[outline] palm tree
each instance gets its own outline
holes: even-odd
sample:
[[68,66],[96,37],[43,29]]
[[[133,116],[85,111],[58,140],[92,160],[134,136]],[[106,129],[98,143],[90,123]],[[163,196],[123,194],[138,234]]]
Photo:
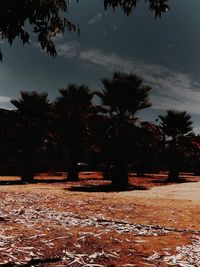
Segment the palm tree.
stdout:
[[168,139],[167,154],[167,161],[169,170],[168,179],[170,180],[177,181],[179,177],[179,170],[182,163],[183,157],[183,156],[180,149],[181,145],[181,141],[183,141],[186,135],[188,135],[192,130],[192,125],[191,116],[185,111],[181,111],[183,112],[178,111],[168,110],[166,114],[165,115],[161,115],[159,116],[160,122],[160,127],[162,131]]
[[80,159],[81,152],[83,148],[84,143],[87,132],[87,125],[86,121],[90,111],[91,106],[91,102],[93,95],[90,91],[89,87],[85,85],[79,85],[71,84],[65,89],[59,89],[61,96],[56,99],[54,104],[58,118],[57,118],[60,123],[59,132],[63,145],[64,150],[67,150],[69,155],[68,178],[69,181],[74,181],[78,180],[78,173],[77,164]]
[[22,153],[22,180],[26,182],[32,182],[34,179],[34,165],[35,161],[38,157],[38,153],[42,146],[45,132],[47,125],[47,119],[49,108],[49,102],[47,98],[48,94],[44,93],[39,93],[35,91],[29,92],[23,90],[20,94],[20,98],[18,99],[11,100],[11,103],[17,108],[18,116],[19,114],[18,120],[18,124],[17,126],[20,130],[19,142],[20,142]]
[[106,114],[110,119],[110,125],[107,130],[104,143],[110,151],[110,158],[114,167],[110,177],[114,186],[127,186],[128,182],[128,175],[126,166],[128,159],[132,155],[136,142],[136,128],[135,123],[137,119],[136,113],[140,110],[150,107],[151,105],[147,98],[151,87],[144,85],[142,78],[134,74],[130,74],[118,72],[114,72],[112,79],[101,79],[104,86],[104,91],[95,93],[100,97]]

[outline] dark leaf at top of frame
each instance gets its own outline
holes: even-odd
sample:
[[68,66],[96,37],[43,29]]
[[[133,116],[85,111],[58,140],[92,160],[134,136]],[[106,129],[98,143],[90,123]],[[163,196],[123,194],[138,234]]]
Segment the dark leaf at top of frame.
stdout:
[[[105,9],[111,7],[114,9],[119,7],[120,8],[124,11],[126,15],[130,15],[140,1],[141,0],[104,0],[104,5]],[[155,14],[155,17],[161,17],[162,13],[163,13],[169,10],[168,0],[145,0],[146,3],[147,1],[149,5],[149,9]]]

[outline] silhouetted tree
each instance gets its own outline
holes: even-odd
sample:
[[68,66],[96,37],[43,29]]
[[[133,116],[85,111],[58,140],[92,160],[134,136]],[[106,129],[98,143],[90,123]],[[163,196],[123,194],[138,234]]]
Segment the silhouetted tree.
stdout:
[[81,152],[83,148],[84,143],[87,133],[87,125],[86,121],[91,107],[91,102],[93,95],[90,91],[89,87],[84,85],[77,85],[71,84],[65,89],[58,90],[62,95],[56,99],[55,104],[56,111],[58,115],[58,119],[61,127],[59,127],[60,132],[60,136],[65,150],[69,149],[68,150],[69,157],[68,176],[68,180],[72,181],[76,181],[78,178],[78,173],[77,164],[80,159]]
[[110,119],[110,124],[106,132],[105,139],[104,143],[110,152],[110,158],[114,167],[110,178],[111,178],[113,185],[120,186],[126,186],[128,182],[127,166],[126,166],[128,159],[133,152],[134,144],[136,143],[135,136],[135,127],[136,115],[137,111],[150,107],[150,103],[148,100],[148,95],[151,87],[143,85],[143,80],[138,76],[134,74],[129,74],[125,73],[115,72],[113,75],[112,79],[101,79],[104,86],[103,93],[99,92],[95,93],[101,98],[104,109],[104,111]]
[[[50,0],[46,1],[40,0],[15,0],[9,1],[5,0],[1,0],[0,9],[0,35],[2,39],[7,39],[10,44],[14,42],[17,36],[24,44],[29,43],[30,34],[27,32],[32,30],[37,37],[42,49],[46,50],[50,55],[55,56],[56,52],[55,46],[53,41],[53,37],[57,36],[58,34],[62,33],[67,29],[70,31],[75,31],[79,28],[69,21],[65,14],[68,9],[69,0],[58,0],[60,1]],[[0,57],[2,58],[2,53]]]
[[166,114],[165,115],[161,115],[159,116],[160,122],[160,127],[163,132],[169,139],[168,145],[167,148],[167,163],[169,171],[168,178],[170,180],[177,181],[179,177],[179,172],[181,164],[183,159],[180,147],[181,142],[186,135],[192,131],[192,125],[191,116],[185,111],[181,112],[177,111],[168,110]]
[[26,182],[32,182],[34,179],[34,174],[35,172],[34,167],[35,163],[39,156],[39,152],[42,146],[45,132],[47,126],[47,122],[49,107],[49,102],[47,98],[48,95],[45,93],[38,93],[34,91],[32,92],[22,91],[24,92],[20,92],[20,98],[18,99],[11,100],[11,103],[17,108],[19,116],[18,122],[18,126],[20,130],[19,141],[21,147],[22,153],[22,180]]

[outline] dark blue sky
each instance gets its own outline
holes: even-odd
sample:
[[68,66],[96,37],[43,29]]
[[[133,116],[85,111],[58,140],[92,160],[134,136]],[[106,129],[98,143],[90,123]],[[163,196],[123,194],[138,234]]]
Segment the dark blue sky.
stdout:
[[11,47],[5,42],[1,44],[4,55],[4,62],[0,64],[0,106],[5,107],[11,107],[8,99],[18,97],[20,90],[30,90],[47,91],[52,99],[58,95],[58,89],[65,87],[70,83],[85,83],[95,90],[103,88],[99,78],[111,77],[113,70],[133,72],[142,76],[153,89],[150,97],[153,107],[139,114],[141,118],[155,121],[157,115],[168,109],[187,110],[192,116],[196,130],[200,130],[200,9],[200,1],[194,0],[174,0],[168,1],[172,9],[160,19],[155,19],[152,13],[148,11],[148,5],[142,2],[138,6],[133,15],[127,18],[119,9],[114,14],[112,10],[105,12],[103,8],[103,1],[95,0],[82,0],[77,4],[75,0],[69,11],[69,18],[80,25],[81,33],[79,37],[74,33],[67,33],[63,36],[56,39],[58,54],[57,58],[51,58],[42,51],[32,37],[31,46],[22,46],[18,41]]

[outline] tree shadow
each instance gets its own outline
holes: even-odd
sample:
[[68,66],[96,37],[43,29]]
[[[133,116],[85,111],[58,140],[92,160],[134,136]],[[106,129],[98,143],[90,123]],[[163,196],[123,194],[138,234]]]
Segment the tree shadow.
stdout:
[[0,182],[0,186],[15,185],[37,184],[48,184],[63,183],[68,181],[66,179],[60,180],[62,179],[56,179],[38,180],[37,179],[31,182],[27,182],[20,180],[1,180]]
[[105,184],[107,185],[88,185],[74,186],[70,188],[66,188],[66,190],[76,192],[121,192],[126,191],[143,190],[147,190],[149,189],[143,186],[139,186],[129,185],[125,187],[121,187],[115,186],[108,184],[110,185]]
[[[61,261],[62,259],[58,257],[54,258],[40,259],[32,259],[28,262],[23,264],[23,263],[18,266],[22,267],[26,267],[37,266],[42,264],[42,265],[44,264],[57,263]],[[16,265],[15,263],[11,262],[7,263],[6,263],[0,266],[7,267],[15,267]]]
[[195,181],[184,178],[180,177],[182,178],[180,178],[176,180],[171,180],[167,178],[165,179],[160,180],[162,179],[154,180],[155,185],[156,184],[158,183],[161,184],[167,184],[165,185],[175,184],[188,183],[193,182],[197,182],[199,181]]
[[43,180],[35,179],[33,183],[38,184],[38,183],[45,184],[49,184],[53,183],[51,184],[57,183],[61,183],[70,182],[66,179],[64,178],[62,179],[47,179]]
[[19,180],[15,181],[17,180],[8,180],[10,181],[3,180],[5,181],[0,181],[0,186],[9,185],[21,185],[25,184],[23,181]]
[[154,177],[153,174],[140,174],[134,173],[136,174],[129,174],[129,177],[132,178],[149,178],[150,179]]

